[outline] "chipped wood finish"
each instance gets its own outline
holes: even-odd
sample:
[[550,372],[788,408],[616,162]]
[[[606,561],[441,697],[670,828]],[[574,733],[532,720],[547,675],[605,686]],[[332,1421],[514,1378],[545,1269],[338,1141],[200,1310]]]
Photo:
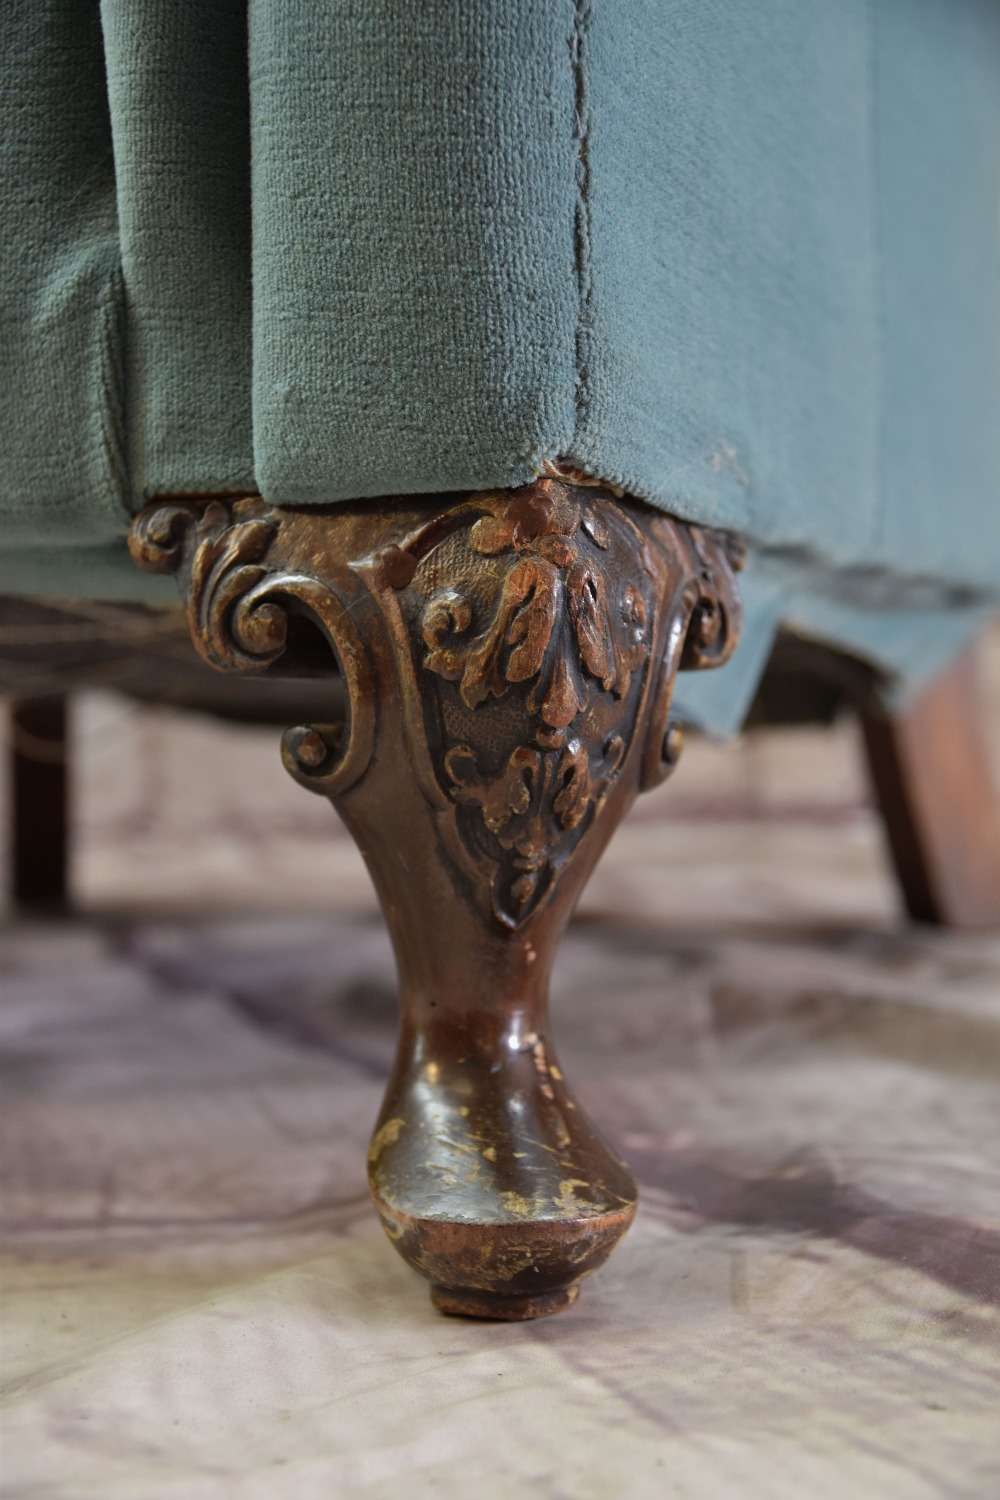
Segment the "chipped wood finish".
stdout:
[[519,1320],[558,1310],[574,1299],[578,1281],[605,1260],[633,1218],[637,1191],[630,1172],[599,1138],[560,1071],[547,1016],[549,975],[556,947],[582,886],[633,797],[674,769],[681,739],[667,718],[676,671],[724,662],[738,639],[741,612],[733,576],[741,557],[734,539],[681,524],[591,483],[555,472],[520,490],[279,511],[255,497],[154,502],[135,521],[130,546],[139,566],[177,574],[197,649],[214,666],[259,673],[320,671],[334,657],[344,681],[346,706],[330,723],[290,729],[282,756],[295,780],[332,800],[364,853],[392,933],[400,977],[403,1019],[397,1060],[368,1156],[371,1191],[387,1234],[407,1260],[431,1280],[436,1306],[454,1313]]

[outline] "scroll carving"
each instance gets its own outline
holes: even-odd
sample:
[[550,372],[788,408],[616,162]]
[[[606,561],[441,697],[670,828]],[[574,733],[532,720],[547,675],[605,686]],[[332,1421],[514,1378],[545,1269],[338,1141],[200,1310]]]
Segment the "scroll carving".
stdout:
[[285,670],[297,674],[302,664],[290,630],[295,617],[308,617],[325,639],[347,689],[348,721],[315,728],[288,731],[283,750],[288,768],[308,770],[315,788],[331,796],[347,790],[367,769],[373,750],[376,720],[371,663],[352,614],[352,602],[342,592],[342,571],[333,563],[322,575],[296,567],[297,547],[283,532],[284,515],[254,496],[200,501],[166,501],[149,506],[136,518],[128,539],[131,557],[145,571],[177,574],[194,646],[209,664],[219,669],[258,673]]
[[132,559],[151,572],[177,572],[186,556],[188,571],[186,591],[189,627],[196,646],[209,663],[222,669],[263,670],[284,651],[288,623],[284,612],[274,601],[259,597],[259,585],[269,578],[264,562],[278,525],[276,516],[259,515],[237,516],[228,505],[215,499],[203,507],[196,502],[168,504],[143,513],[136,522],[129,541]]
[[478,493],[431,514],[418,501],[381,514],[366,531],[350,508],[280,512],[256,498],[164,501],[137,518],[129,545],[140,567],[180,574],[193,640],[210,664],[245,671],[296,670],[289,622],[302,615],[318,623],[349,682],[350,723],[294,728],[284,737],[284,763],[300,783],[331,797],[354,783],[372,758],[378,700],[370,657],[378,656],[398,685],[417,781],[434,807],[458,877],[480,885],[499,924],[517,929],[550,898],[565,865],[598,816],[642,726],[642,785],[652,784],[673,768],[680,734],[666,735],[670,695],[678,668],[716,665],[729,655],[739,630],[739,604],[733,574],[740,561],[734,540],[631,506],[610,489],[554,472],[521,490]]

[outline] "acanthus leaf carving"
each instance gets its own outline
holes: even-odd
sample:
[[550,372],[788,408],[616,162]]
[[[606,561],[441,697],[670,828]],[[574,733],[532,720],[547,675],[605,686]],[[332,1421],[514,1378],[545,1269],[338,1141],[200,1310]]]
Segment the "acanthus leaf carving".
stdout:
[[[490,877],[494,915],[507,926],[518,926],[541,903],[588,823],[598,812],[621,763],[623,747],[638,707],[637,690],[651,651],[650,619],[655,609],[654,580],[641,570],[633,577],[637,555],[634,531],[612,502],[596,496],[584,503],[567,484],[544,479],[520,492],[474,496],[479,513],[450,535],[449,586],[421,600],[422,573],[418,568],[408,590],[419,626],[426,718],[448,720],[446,684],[455,686],[466,734],[458,743],[442,743],[439,757],[446,791],[462,811],[459,821],[467,854]],[[427,674],[442,685],[428,700]],[[479,813],[478,831],[468,818]]]

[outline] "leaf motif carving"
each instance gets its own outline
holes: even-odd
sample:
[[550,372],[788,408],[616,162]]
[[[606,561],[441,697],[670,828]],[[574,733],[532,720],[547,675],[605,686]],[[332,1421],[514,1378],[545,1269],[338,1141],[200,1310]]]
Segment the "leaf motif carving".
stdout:
[[589,755],[579,739],[573,739],[567,745],[560,758],[558,770],[559,789],[553,800],[553,808],[563,828],[572,829],[579,825],[586,815],[593,793]]
[[623,700],[649,652],[647,606],[638,587],[622,579],[612,555],[614,529],[593,504],[584,508],[569,487],[544,482],[512,496],[485,496],[488,509],[466,531],[468,553],[491,561],[489,573],[475,568],[464,590],[439,590],[426,604],[421,619],[425,669],[456,685],[463,708],[473,711],[520,688],[524,694],[523,739],[496,768],[496,719],[482,747],[474,738],[444,751],[444,770],[451,796],[461,806],[479,809],[486,832],[496,841],[499,866],[494,882],[494,907],[504,922],[521,921],[543,897],[570,840],[602,802],[605,789],[621,764],[621,736],[595,743],[583,717],[598,711],[598,722],[607,722],[608,710],[595,710],[595,693]]
[[546,725],[555,730],[567,729],[587,706],[588,696],[586,688],[565,651],[554,653],[545,673],[539,679],[528,698],[529,708],[540,716]]
[[425,667],[448,680],[459,681],[462,701],[473,709],[490,697],[502,697],[510,684],[530,680],[540,673],[555,624],[560,583],[556,570],[544,559],[518,559],[505,577],[497,610],[488,628],[478,636],[456,642],[450,638],[465,634],[471,622],[471,608],[467,600],[451,591],[435,595],[425,610],[422,625],[423,639],[430,649],[424,660]]
[[611,690],[616,684],[615,658],[604,581],[596,569],[586,562],[578,561],[567,578],[568,609],[574,626],[582,663],[591,676],[598,680],[605,691]]
[[521,682],[533,679],[540,671],[553,634],[558,604],[559,580],[555,567],[541,559],[521,559],[507,576],[497,620],[487,639],[492,646],[500,634],[509,650],[505,673],[508,682]]
[[445,768],[455,789],[457,800],[480,808],[486,826],[493,834],[500,834],[513,818],[528,811],[531,803],[533,785],[538,782],[541,762],[541,753],[530,747],[522,746],[515,749],[502,773],[494,777],[482,777],[478,772],[475,753],[468,745],[452,747],[445,757]]
[[472,618],[470,605],[463,596],[453,590],[445,590],[434,596],[425,610],[422,625],[423,638],[429,650],[424,663],[427,668],[448,680],[458,680],[466,667],[464,649],[449,649],[444,645],[450,634],[461,635],[468,629]]

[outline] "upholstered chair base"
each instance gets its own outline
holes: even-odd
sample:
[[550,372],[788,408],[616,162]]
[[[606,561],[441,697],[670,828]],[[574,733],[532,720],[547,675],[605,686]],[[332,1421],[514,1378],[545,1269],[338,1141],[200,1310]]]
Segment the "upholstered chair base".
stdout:
[[364,854],[392,935],[401,983],[401,1033],[396,1061],[368,1153],[371,1192],[386,1233],[406,1260],[431,1281],[434,1304],[448,1314],[527,1319],[569,1306],[581,1279],[605,1261],[635,1215],[634,1178],[587,1117],[559,1065],[547,1012],[549,977],[556,947],[582,887],[615,827],[639,791],[658,783],[676,764],[681,736],[668,717],[676,671],[725,661],[739,636],[740,610],[733,574],[740,552],[732,538],[685,525],[572,474],[556,472],[521,490],[280,510],[255,497],[155,502],[134,523],[130,545],[139,566],[177,575],[197,650],[214,666],[254,673],[340,673],[345,690],[330,722],[293,728],[283,738],[284,765],[301,785],[331,799]]

